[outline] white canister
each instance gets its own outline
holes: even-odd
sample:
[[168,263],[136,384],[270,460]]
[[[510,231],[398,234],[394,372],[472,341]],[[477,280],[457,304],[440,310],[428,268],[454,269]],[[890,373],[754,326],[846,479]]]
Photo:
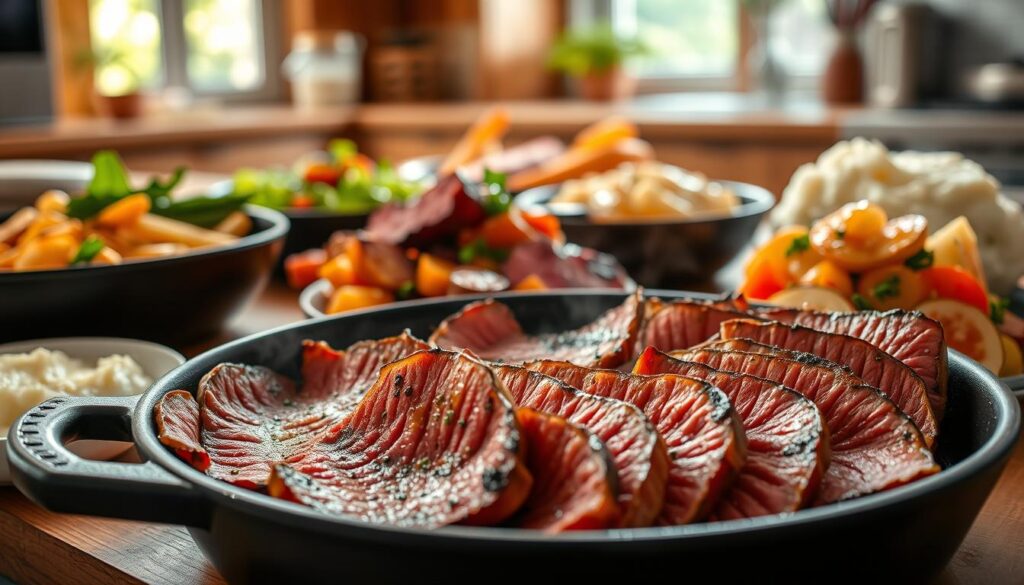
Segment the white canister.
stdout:
[[344,31],[305,31],[297,34],[293,42],[293,49],[283,62],[282,68],[292,85],[293,102],[297,107],[308,108],[357,103],[361,96],[362,58],[364,41],[355,33]]

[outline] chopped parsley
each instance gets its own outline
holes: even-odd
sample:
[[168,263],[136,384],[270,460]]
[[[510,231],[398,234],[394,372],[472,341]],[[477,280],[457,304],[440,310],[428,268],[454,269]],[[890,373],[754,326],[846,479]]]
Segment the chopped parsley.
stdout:
[[1000,325],[1004,322],[1006,309],[1007,309],[1010,303],[1009,299],[995,296],[989,300],[990,318],[993,323]]
[[879,300],[892,297],[897,297],[900,293],[900,279],[898,275],[893,275],[876,285],[871,290],[871,294],[874,298]]
[[925,269],[931,267],[934,262],[934,253],[923,249],[906,260],[904,264],[911,269],[916,271]]
[[509,250],[490,248],[482,238],[481,237],[460,248],[458,252],[458,260],[460,264],[471,264],[475,259],[482,258],[492,260],[501,263],[508,259],[509,254]]
[[793,239],[790,244],[785,253],[786,257],[801,253],[809,249],[810,246],[809,237],[806,233]]
[[873,310],[874,307],[861,295],[857,293],[853,293],[851,298],[855,307],[859,310]]
[[485,192],[481,202],[488,217],[499,215],[508,211],[511,204],[512,198],[506,188],[506,174],[485,169],[484,170],[483,184],[485,188]]
[[72,260],[71,263],[73,265],[90,263],[102,250],[106,246],[103,239],[94,234],[89,236],[83,241]]
[[416,286],[414,281],[410,280],[401,284],[396,291],[396,297],[401,300],[410,299],[416,296]]

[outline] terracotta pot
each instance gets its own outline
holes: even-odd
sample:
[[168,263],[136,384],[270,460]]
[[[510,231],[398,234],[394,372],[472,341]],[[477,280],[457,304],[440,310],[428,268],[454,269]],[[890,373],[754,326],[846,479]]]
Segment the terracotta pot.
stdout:
[[842,104],[861,103],[863,96],[863,64],[857,44],[854,32],[850,30],[839,30],[836,45],[827,63],[822,80],[823,99],[828,103],[835,104]]
[[635,88],[635,80],[620,68],[616,67],[600,73],[588,74],[578,79],[580,95],[585,99],[595,101],[604,101],[624,99],[632,96]]
[[109,96],[98,94],[94,94],[94,105],[96,110],[100,115],[117,119],[127,119],[139,117],[142,113],[143,107],[143,100],[141,94],[137,93],[133,93],[116,96]]

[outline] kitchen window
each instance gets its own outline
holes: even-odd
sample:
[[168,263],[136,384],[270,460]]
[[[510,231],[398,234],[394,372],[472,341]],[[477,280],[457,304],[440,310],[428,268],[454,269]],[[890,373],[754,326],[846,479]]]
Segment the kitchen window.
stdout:
[[181,87],[195,97],[211,97],[232,101],[273,99],[279,95],[280,36],[274,16],[280,12],[278,0],[89,0],[91,40],[96,62],[96,83],[100,91],[113,95],[126,92],[135,87],[152,92]]
[[745,24],[744,6],[756,3],[773,5],[769,22],[771,53],[790,78],[790,87],[812,88],[824,67],[831,34],[823,0],[633,0],[569,0],[569,20],[574,25],[585,25],[608,21],[620,34],[637,36],[648,45],[652,54],[631,60],[626,67],[638,79],[638,90],[643,93],[696,90],[740,90],[745,56],[753,41],[751,27]]

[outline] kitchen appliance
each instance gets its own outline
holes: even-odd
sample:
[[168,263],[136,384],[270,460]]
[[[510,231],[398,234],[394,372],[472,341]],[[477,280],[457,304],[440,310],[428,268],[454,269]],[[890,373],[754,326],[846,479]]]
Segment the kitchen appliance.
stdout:
[[941,80],[942,49],[941,32],[943,24],[938,14],[925,3],[879,3],[871,13],[864,32],[866,97],[868,105],[884,108],[901,108],[915,105],[938,91]]

